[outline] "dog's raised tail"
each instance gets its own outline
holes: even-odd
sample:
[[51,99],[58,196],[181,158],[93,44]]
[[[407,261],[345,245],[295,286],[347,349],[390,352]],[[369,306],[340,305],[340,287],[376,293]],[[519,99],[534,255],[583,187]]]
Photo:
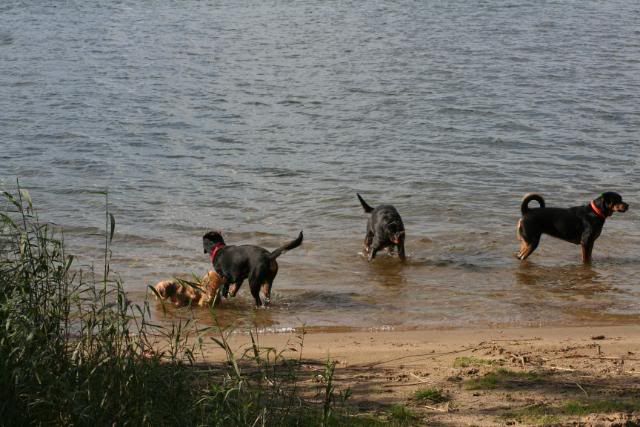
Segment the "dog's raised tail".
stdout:
[[538,194],[533,193],[529,193],[524,196],[521,206],[521,211],[523,216],[524,215],[530,211],[529,207],[528,205],[530,201],[534,200],[538,202],[540,206],[540,208],[544,208],[545,206],[545,202],[542,196]]
[[356,193],[359,200],[365,212],[368,213],[372,212],[374,209],[366,203],[359,193]]
[[274,259],[288,251],[300,246],[303,240],[303,233],[304,232],[300,231],[299,236],[294,240],[290,242],[271,252],[270,257],[272,259]]

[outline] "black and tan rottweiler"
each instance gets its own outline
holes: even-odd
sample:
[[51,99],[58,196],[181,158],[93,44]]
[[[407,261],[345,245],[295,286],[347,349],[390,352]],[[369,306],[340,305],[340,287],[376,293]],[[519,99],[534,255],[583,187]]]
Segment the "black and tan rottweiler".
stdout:
[[[203,236],[204,253],[209,253],[214,270],[223,278],[224,282],[222,293],[225,298],[230,292],[231,296],[235,296],[244,280],[248,279],[252,296],[254,297],[257,306],[263,305],[260,295],[261,289],[264,296],[264,304],[266,305],[270,302],[271,288],[278,271],[277,257],[289,250],[299,247],[303,240],[302,230],[296,239],[271,252],[263,248],[251,245],[227,246],[220,232],[210,231]],[[234,286],[229,289],[230,285]]]
[[366,203],[357,192],[357,196],[365,212],[372,215],[368,218],[366,235],[364,241],[364,250],[368,255],[368,260],[371,261],[380,249],[397,247],[399,257],[403,262],[406,258],[404,245],[405,237],[405,231],[402,219],[394,206],[390,205],[381,205],[373,208]]
[[[537,248],[542,234],[546,234],[581,246],[583,263],[590,263],[594,242],[600,235],[606,219],[615,212],[625,212],[628,208],[628,204],[624,202],[619,194],[614,192],[605,192],[588,204],[569,208],[561,208],[545,207],[545,200],[538,194],[526,194],[521,205],[522,217],[517,224],[517,235],[521,243],[520,249],[516,256],[521,260],[525,260]],[[540,204],[539,208],[530,209],[528,205],[533,199]]]

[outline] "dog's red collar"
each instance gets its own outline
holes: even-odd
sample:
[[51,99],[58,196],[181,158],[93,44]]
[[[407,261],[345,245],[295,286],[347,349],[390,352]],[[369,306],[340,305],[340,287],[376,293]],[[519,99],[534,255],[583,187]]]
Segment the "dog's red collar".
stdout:
[[211,250],[210,255],[210,259],[212,263],[213,263],[219,250],[226,246],[225,245],[224,243],[217,243]]
[[594,201],[591,201],[590,206],[593,211],[596,215],[598,217],[603,220],[607,219],[606,218],[606,217],[602,211],[597,207]]

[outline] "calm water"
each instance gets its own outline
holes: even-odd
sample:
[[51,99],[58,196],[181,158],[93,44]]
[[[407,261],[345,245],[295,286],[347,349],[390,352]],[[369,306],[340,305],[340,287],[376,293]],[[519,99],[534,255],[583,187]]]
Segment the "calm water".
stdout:
[[[109,206],[117,221],[113,266],[135,301],[142,301],[148,285],[175,275],[205,272],[210,265],[201,248],[201,237],[208,229],[223,229],[229,244],[256,244],[273,249],[305,230],[304,246],[282,256],[271,309],[253,310],[246,282],[238,297],[219,311],[227,323],[256,323],[270,331],[298,327],[375,329],[510,324],[521,325],[632,322],[640,321],[640,236],[638,216],[640,101],[640,9],[636,1],[301,1],[61,2],[4,0],[0,6],[0,185],[13,188],[16,177],[29,189],[42,217],[64,227],[67,241],[82,266],[99,265],[105,209],[104,189],[109,191]],[[583,204],[607,189],[620,192],[632,209],[609,220],[595,246],[593,267],[581,266],[579,247],[547,238],[525,266],[512,257],[519,246],[514,235],[522,195],[540,191],[552,207]],[[356,190],[371,204],[392,203],[401,211],[407,230],[408,264],[383,256],[369,264],[360,254],[366,219],[356,198]],[[186,315],[174,309],[168,317]],[[207,323],[207,312],[197,314]]]

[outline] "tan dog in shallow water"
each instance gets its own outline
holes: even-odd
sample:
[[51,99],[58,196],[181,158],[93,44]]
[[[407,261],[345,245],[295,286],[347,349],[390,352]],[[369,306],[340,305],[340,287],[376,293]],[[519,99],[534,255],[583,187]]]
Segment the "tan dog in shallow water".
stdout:
[[200,279],[200,283],[196,283],[194,287],[187,281],[176,279],[161,281],[154,286],[156,292],[163,300],[168,300],[173,304],[180,307],[189,305],[194,306],[207,306],[216,305],[221,301],[218,297],[218,290],[223,282],[222,278],[214,271],[210,271]]

